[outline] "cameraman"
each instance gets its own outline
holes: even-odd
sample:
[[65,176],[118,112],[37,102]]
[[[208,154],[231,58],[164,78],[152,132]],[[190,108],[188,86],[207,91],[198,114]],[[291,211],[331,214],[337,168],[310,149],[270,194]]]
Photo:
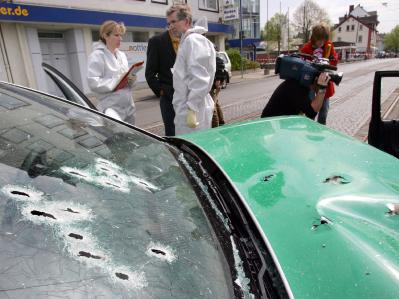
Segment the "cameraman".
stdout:
[[[261,117],[268,117],[286,115],[293,115],[304,114],[309,118],[314,119],[317,114],[320,110],[323,104],[327,86],[330,79],[328,73],[322,72],[311,86],[309,87],[302,86],[298,81],[292,79],[288,79],[281,83],[273,93],[269,101],[262,112]],[[311,92],[315,94],[315,98],[311,101],[310,96]]]

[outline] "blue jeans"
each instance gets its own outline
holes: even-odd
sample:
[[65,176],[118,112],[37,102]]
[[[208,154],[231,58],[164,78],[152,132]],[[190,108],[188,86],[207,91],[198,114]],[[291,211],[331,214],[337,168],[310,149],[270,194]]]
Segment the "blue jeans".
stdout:
[[[321,124],[326,125],[326,121],[329,108],[329,98],[325,98],[323,102],[322,106],[317,116],[317,122]],[[310,91],[309,94],[309,98],[312,102],[315,98],[315,94],[314,91]]]
[[321,124],[326,125],[327,113],[328,115],[329,107],[329,100],[327,97],[324,101],[322,106],[317,116],[317,122]]

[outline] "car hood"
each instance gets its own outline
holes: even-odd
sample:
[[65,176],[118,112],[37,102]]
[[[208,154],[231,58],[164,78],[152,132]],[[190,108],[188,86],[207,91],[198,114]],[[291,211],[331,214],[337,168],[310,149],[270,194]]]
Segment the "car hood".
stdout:
[[399,289],[399,217],[388,209],[399,203],[399,160],[374,148],[303,117],[295,117],[261,119],[186,135],[182,137],[203,149],[224,171],[250,209],[269,242],[295,297],[302,298],[390,298],[397,296]]

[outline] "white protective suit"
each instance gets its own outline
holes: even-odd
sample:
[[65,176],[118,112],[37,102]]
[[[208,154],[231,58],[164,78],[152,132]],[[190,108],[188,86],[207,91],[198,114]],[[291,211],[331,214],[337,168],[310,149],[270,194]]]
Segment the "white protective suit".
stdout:
[[[211,124],[214,107],[214,103],[209,93],[212,86],[216,69],[216,55],[213,44],[202,34],[207,33],[207,28],[196,25],[181,36],[179,48],[173,70],[173,85],[174,89],[173,102],[175,113],[175,129],[176,135],[188,133],[203,129],[211,128]],[[199,125],[195,128],[188,127],[186,120],[188,109],[195,111]]]
[[115,87],[121,78],[129,69],[128,62],[125,53],[119,50],[116,51],[116,56],[110,52],[104,43],[100,41],[94,44],[93,51],[90,55],[88,61],[88,73],[87,71],[88,84],[91,90],[96,94],[98,100],[97,109],[104,113],[107,109],[111,108],[116,112],[123,121],[133,124],[135,123],[135,108],[132,91],[132,84],[129,84],[124,88],[114,92],[112,91]]

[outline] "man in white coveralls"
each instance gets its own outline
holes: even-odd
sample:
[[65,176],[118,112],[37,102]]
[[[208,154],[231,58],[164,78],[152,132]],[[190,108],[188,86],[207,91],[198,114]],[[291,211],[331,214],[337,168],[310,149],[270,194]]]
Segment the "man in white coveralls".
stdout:
[[214,107],[214,103],[209,93],[212,86],[216,69],[216,55],[213,44],[203,35],[207,32],[207,24],[206,20],[202,19],[192,26],[192,17],[191,8],[185,4],[173,5],[170,9],[172,12],[169,26],[174,26],[177,32],[181,34],[180,44],[173,70],[173,84],[174,88],[173,105],[176,113],[174,122],[175,124],[176,135],[187,133],[203,129],[211,128],[211,124]]

